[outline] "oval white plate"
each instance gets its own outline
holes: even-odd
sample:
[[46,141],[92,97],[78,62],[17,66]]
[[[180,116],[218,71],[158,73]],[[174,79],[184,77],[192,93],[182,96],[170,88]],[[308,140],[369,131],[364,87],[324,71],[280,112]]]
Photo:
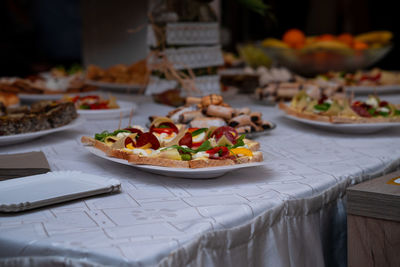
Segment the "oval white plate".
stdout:
[[117,102],[120,107],[120,108],[116,109],[112,109],[90,110],[84,110],[78,109],[77,112],[82,116],[87,119],[111,119],[120,118],[120,117],[122,113],[122,117],[125,117],[129,115],[133,111],[134,113],[137,109],[137,105],[135,103],[131,102],[121,101],[117,101]]
[[193,169],[187,168],[176,168],[166,167],[147,165],[138,165],[132,164],[125,160],[106,156],[103,152],[93,147],[87,146],[88,151],[95,155],[104,159],[122,164],[131,166],[148,172],[166,176],[194,179],[202,179],[213,178],[221,176],[231,171],[239,169],[253,167],[257,166],[261,166],[265,164],[264,162],[258,162],[225,166],[218,167],[202,168]]
[[356,123],[352,124],[348,123],[346,124],[337,124],[325,122],[310,120],[286,114],[284,114],[286,118],[317,127],[337,132],[348,133],[353,133],[357,134],[362,133],[371,133],[379,131],[391,127],[400,126],[400,122],[375,123]]
[[0,146],[4,146],[18,143],[23,142],[37,138],[48,134],[66,130],[72,129],[83,124],[86,120],[79,116],[79,117],[73,120],[73,121],[66,125],[59,127],[46,130],[28,133],[18,134],[14,135],[0,136]]

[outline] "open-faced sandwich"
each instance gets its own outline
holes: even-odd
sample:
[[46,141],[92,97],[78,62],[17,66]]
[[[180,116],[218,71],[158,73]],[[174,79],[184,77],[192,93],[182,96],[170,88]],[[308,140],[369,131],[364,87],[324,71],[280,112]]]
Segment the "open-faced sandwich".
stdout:
[[280,109],[284,110],[287,114],[302,118],[333,123],[370,123],[393,122],[400,122],[400,111],[399,107],[389,102],[380,100],[380,98],[376,96],[369,96],[366,101],[352,101],[348,98],[328,98],[323,95],[317,99],[310,96],[305,91],[301,91],[294,97],[289,106],[283,103],[279,104]]
[[187,128],[182,125],[175,125],[171,119],[164,117],[159,117],[153,121],[147,133],[141,126],[133,126],[123,129],[119,129],[113,132],[106,131],[96,134],[94,138],[83,136],[81,142],[87,145],[91,145],[100,150],[109,156],[124,159],[133,164],[140,164],[160,166],[180,168],[198,168],[222,166],[262,161],[263,157],[262,153],[259,149],[259,143],[245,138],[245,135],[239,135],[235,129],[228,126],[204,128]]

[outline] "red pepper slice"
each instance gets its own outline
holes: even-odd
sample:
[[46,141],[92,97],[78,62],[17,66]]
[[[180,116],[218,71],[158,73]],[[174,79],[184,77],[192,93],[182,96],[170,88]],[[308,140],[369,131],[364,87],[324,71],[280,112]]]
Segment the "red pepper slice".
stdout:
[[[155,131],[153,129],[161,128],[162,129],[171,129],[174,131],[172,132],[178,133],[179,131],[175,124],[170,122],[164,122],[160,124],[159,123],[158,127],[155,127],[154,125],[150,127],[150,132],[151,132]],[[164,126],[167,128],[161,127],[159,126]]]
[[93,99],[99,99],[99,96],[95,95],[86,95],[88,96],[84,96],[80,98],[80,100]]
[[188,132],[191,133],[201,128],[188,128]]
[[219,138],[220,139],[224,134],[228,140],[232,142],[232,144],[235,144],[238,137],[239,136],[237,132],[233,127],[227,126],[223,126],[214,130],[214,131],[211,136],[211,137],[215,137],[216,141],[218,142]]
[[203,141],[199,142],[192,142],[192,147],[190,148],[196,148],[200,147],[203,142]]
[[190,148],[191,148],[193,143],[192,142],[192,136],[190,132],[186,132],[184,136],[180,139],[179,144],[181,146],[185,145],[186,146]]
[[[206,151],[209,155],[209,158],[212,159],[224,159],[228,157],[229,157],[229,151],[227,147],[223,146],[219,146]],[[217,157],[216,155],[217,153]]]
[[147,132],[140,135],[136,142],[136,147],[141,147],[149,143],[151,144],[151,148],[154,149],[158,149],[160,146],[160,144],[156,136],[155,137],[153,133]]

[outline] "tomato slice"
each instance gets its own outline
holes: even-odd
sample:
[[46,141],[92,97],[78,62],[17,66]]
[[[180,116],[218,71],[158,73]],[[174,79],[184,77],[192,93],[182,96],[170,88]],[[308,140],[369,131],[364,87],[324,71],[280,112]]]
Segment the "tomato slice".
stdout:
[[230,156],[230,154],[228,148],[224,146],[219,146],[206,151],[209,155],[209,158],[212,159],[224,159]]
[[366,117],[368,118],[373,116],[369,113],[367,108],[365,104],[359,101],[356,101],[356,103],[355,101],[351,107],[354,111],[356,113],[362,117]]
[[192,136],[190,132],[186,132],[184,136],[180,139],[179,144],[181,146],[185,145],[186,146],[190,148],[191,148],[193,144],[192,141]]
[[140,147],[144,146],[149,143],[151,144],[151,148],[154,149],[158,149],[160,146],[160,144],[156,136],[150,132],[146,132],[146,133],[141,134],[137,140],[136,141],[136,147]]
[[236,140],[238,137],[239,136],[237,132],[233,127],[227,126],[223,126],[214,130],[214,131],[211,136],[211,137],[215,137],[215,138],[218,143],[218,141],[223,135],[227,136],[225,137],[234,144],[236,143]]
[[144,133],[139,129],[135,128],[124,128],[124,130],[127,130],[131,132],[132,133],[137,133],[138,137],[139,136]]

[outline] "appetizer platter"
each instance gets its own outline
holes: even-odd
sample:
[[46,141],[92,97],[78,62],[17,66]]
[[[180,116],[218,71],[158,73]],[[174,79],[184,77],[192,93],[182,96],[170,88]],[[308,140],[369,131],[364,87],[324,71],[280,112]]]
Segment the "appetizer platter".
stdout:
[[89,65],[86,71],[86,83],[91,85],[109,89],[143,89],[146,85],[148,81],[149,77],[149,72],[146,64],[146,60],[141,60],[131,65],[118,64],[112,66],[107,69],[100,68],[99,66],[93,65]]
[[358,94],[373,94],[377,93],[381,94],[386,93],[394,93],[399,92],[400,88],[400,72],[382,70],[378,68],[373,69],[368,71],[363,71],[359,70],[353,73],[341,72],[328,72],[328,73],[319,75],[312,80],[317,84],[321,85],[328,84],[335,84],[339,86],[343,86],[347,92]]
[[351,99],[343,97],[333,98],[329,98],[323,95],[318,98],[313,98],[304,91],[300,91],[293,99],[289,106],[282,102],[278,107],[283,110],[289,118],[302,122],[318,126],[331,126],[330,129],[347,130],[359,129],[357,132],[370,132],[389,127],[400,125],[400,107],[386,101],[381,100],[379,97],[371,95],[366,101],[352,101]]
[[[173,175],[177,175],[177,168],[187,169],[183,173],[187,174],[189,169],[221,167],[263,162],[263,157],[259,143],[245,138],[245,135],[240,135],[234,128],[227,126],[204,128],[186,128],[185,125],[177,125],[170,119],[166,117],[159,117],[152,122],[147,132],[141,126],[131,126],[123,129],[119,129],[112,132],[105,131],[101,133],[97,133],[94,137],[83,136],[81,140],[83,144],[88,145],[100,152],[95,154],[114,158],[129,164],[136,165],[144,165],[153,166],[143,169],[161,173],[163,168],[153,168],[156,166],[168,168],[172,171]],[[225,172],[210,172],[209,175],[223,174]]]
[[6,108],[0,104],[0,136],[12,135],[32,132],[56,128],[67,124],[78,116],[75,107],[73,103],[60,103],[49,101],[41,101],[28,106],[23,106],[12,108]]
[[[233,127],[237,133],[242,134],[250,135],[254,133],[262,133],[266,134],[277,126],[269,121],[263,120],[261,112],[253,112],[247,107],[237,109],[224,102],[222,96],[213,94],[201,98],[193,97],[187,97],[185,105],[171,111],[167,115],[174,123],[187,125],[188,127],[195,128],[205,128],[227,126]],[[154,121],[159,116],[150,116],[150,121]]]
[[92,95],[78,96],[69,96],[67,95],[60,101],[65,102],[70,102],[74,103],[78,113],[80,115],[87,119],[113,119],[128,116],[129,114],[133,115],[133,112],[137,109],[137,105],[134,103],[126,101],[117,101],[116,97],[111,95],[111,94],[107,97],[102,96],[97,94],[96,95],[90,94]]
[[73,128],[79,125],[83,122],[83,119],[79,118],[73,103],[62,103],[43,101],[41,102],[35,103],[30,106],[23,106],[12,108],[6,108],[0,104],[0,145],[8,145],[36,138],[47,134]]
[[97,87],[86,84],[84,80],[84,77],[81,71],[69,72],[62,68],[54,68],[49,71],[35,76],[31,76],[27,78],[0,78],[0,91],[3,92],[21,94],[23,98],[31,101],[36,100],[55,100],[55,97],[61,98],[59,95],[71,93],[82,93],[96,90]]

